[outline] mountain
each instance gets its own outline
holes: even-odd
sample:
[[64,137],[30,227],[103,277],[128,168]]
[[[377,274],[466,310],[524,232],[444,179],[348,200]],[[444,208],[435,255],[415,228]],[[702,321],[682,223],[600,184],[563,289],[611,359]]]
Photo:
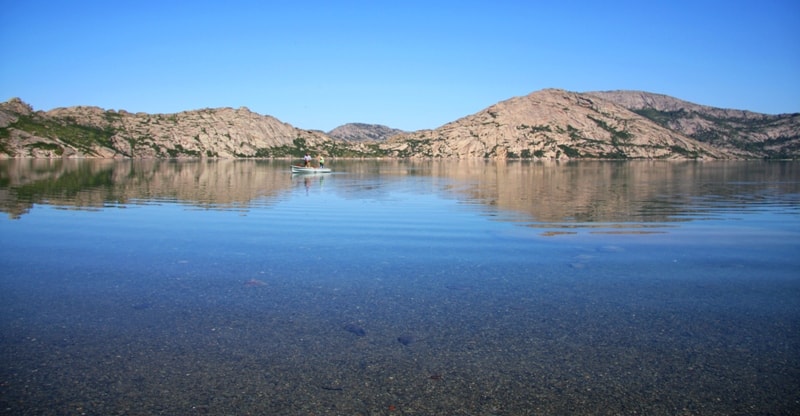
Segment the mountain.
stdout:
[[244,108],[201,109],[171,114],[132,113],[84,106],[38,111],[16,98],[0,104],[0,157],[189,158],[296,158],[307,152],[334,157],[350,157],[548,159],[680,159],[797,158],[799,154],[800,115],[796,114],[773,116],[738,110],[727,110],[701,106],[658,94],[624,91],[578,93],[548,88],[524,96],[511,98],[432,130],[405,132],[385,126],[356,123],[340,126],[328,133],[298,128],[267,115],[261,115]]
[[728,152],[663,127],[646,118],[610,101],[598,97],[555,89],[547,89],[497,103],[477,113],[452,122],[434,130],[426,130],[394,137],[382,147],[395,156],[410,157],[544,158],[548,159],[583,158],[626,159],[631,158],[663,159],[688,158],[726,158],[731,156]]
[[585,94],[613,102],[653,121],[662,126],[718,148],[724,149],[739,158],[788,158],[797,157],[800,152],[800,113],[773,115],[761,114],[748,111],[717,108],[695,104],[664,95],[637,91],[605,91],[601,92],[590,92]]
[[[299,129],[272,117],[257,114],[244,107],[238,109],[226,108],[194,110],[173,114],[131,113],[84,106],[54,109],[46,112],[36,111],[19,99],[12,99],[0,105],[0,157],[41,157],[156,158],[196,157],[233,158],[258,157],[298,157],[307,151],[332,153],[337,151],[337,142],[323,133],[316,131]],[[339,153],[347,154],[346,150]]]
[[335,139],[355,142],[372,141],[384,141],[390,137],[396,135],[406,133],[405,131],[388,127],[383,125],[358,123],[350,123],[337,127],[326,134]]

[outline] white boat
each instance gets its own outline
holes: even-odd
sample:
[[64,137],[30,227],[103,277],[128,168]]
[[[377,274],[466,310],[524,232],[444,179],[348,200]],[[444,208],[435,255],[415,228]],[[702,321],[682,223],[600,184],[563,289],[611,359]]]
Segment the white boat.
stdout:
[[291,168],[292,173],[303,174],[311,174],[330,173],[332,169],[328,168],[322,168],[308,167],[296,166],[292,165]]

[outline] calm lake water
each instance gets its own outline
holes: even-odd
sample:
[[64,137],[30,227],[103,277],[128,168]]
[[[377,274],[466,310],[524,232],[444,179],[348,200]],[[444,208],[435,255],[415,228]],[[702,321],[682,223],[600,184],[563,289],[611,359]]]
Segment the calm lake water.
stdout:
[[0,161],[0,294],[0,413],[12,415],[539,415],[564,414],[665,415],[784,415],[800,413],[800,164],[788,162],[631,162],[329,161],[333,174],[292,177],[286,161],[18,161]]

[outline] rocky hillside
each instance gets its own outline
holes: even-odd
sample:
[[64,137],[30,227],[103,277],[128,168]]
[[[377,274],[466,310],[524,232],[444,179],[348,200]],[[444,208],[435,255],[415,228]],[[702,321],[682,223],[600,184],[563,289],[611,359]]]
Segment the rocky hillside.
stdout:
[[17,98],[0,104],[0,157],[189,158],[251,158],[298,157],[307,152],[334,157],[470,158],[574,159],[579,158],[628,159],[705,159],[728,158],[797,158],[800,154],[798,143],[799,114],[772,116],[736,110],[725,110],[691,104],[670,97],[638,92],[577,93],[554,89],[547,89],[504,101],[436,129],[407,133],[381,125],[347,124],[327,133],[296,128],[267,115],[261,115],[244,108],[203,109],[172,114],[133,113],[90,107],[61,108],[48,111],[36,111]]
[[700,141],[723,149],[740,158],[796,158],[800,153],[800,113],[775,115],[760,114],[748,111],[717,108],[695,104],[664,95],[637,91],[606,91],[604,92],[591,92],[586,94],[616,103],[654,121],[662,126]]
[[[300,157],[305,151],[332,153],[337,152],[338,143],[321,132],[298,129],[275,118],[254,113],[245,108],[225,108],[188,111],[175,114],[134,114],[123,111],[104,110],[96,107],[73,107],[56,109],[46,112],[36,111],[17,98],[0,105],[0,156],[13,157],[88,157],[111,158],[121,157],[138,158],[208,157],[219,158],[272,157]],[[358,146],[351,146],[340,153],[346,154],[350,148],[358,155]]]
[[484,110],[433,130],[420,131],[393,138],[382,147],[397,156],[416,157],[542,158],[551,159],[578,158],[608,158],[612,159],[645,158],[649,159],[722,158],[730,157],[730,153],[661,126],[613,102],[592,96],[555,89],[548,89],[498,103]]
[[406,133],[405,131],[388,127],[383,125],[358,123],[349,123],[338,127],[328,132],[327,135],[335,139],[354,142],[373,141],[383,141],[395,135]]

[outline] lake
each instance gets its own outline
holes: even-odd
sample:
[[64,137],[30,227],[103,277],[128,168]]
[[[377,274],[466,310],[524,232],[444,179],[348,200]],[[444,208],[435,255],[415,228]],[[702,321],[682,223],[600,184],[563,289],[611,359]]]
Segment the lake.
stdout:
[[800,166],[795,162],[680,162],[378,161],[328,160],[331,175],[291,175],[286,161],[0,160],[0,294],[0,413],[12,415],[224,415],[548,415],[552,414],[675,415],[775,415],[800,413]]

